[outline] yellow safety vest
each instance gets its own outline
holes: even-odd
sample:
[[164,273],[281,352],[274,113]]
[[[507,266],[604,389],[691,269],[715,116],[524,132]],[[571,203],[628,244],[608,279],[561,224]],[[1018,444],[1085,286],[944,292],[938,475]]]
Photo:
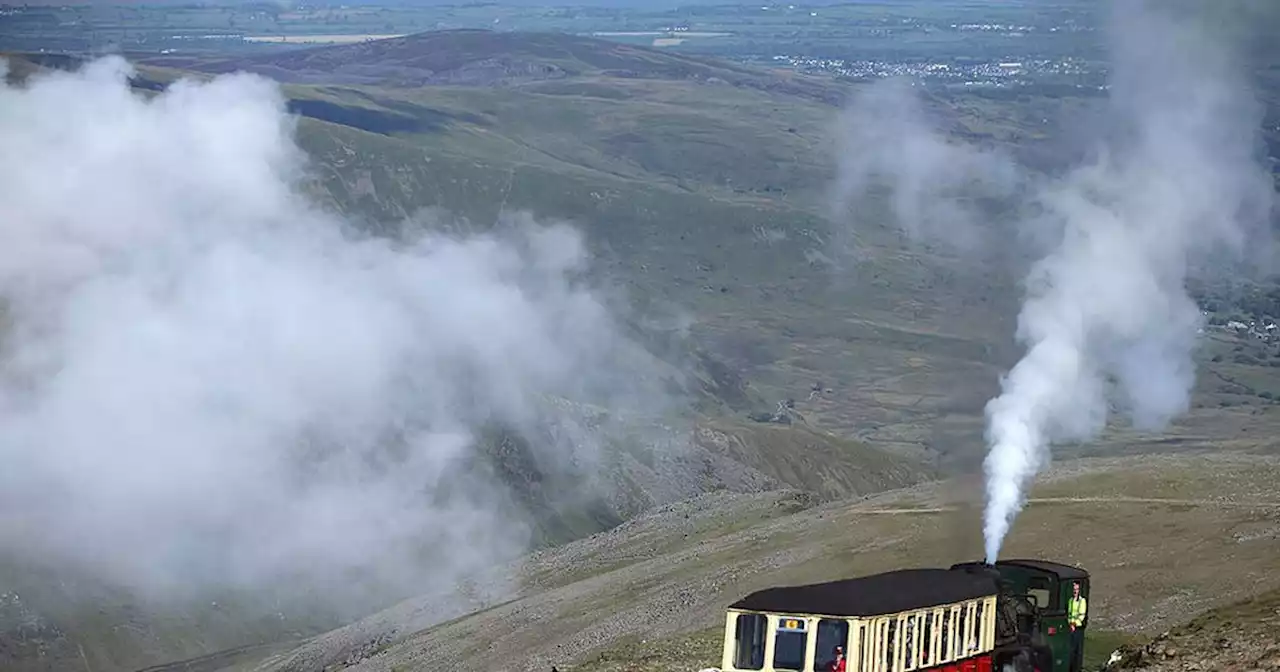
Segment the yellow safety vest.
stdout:
[[1087,611],[1087,600],[1082,596],[1071,599],[1069,603],[1069,620],[1070,624],[1080,628],[1083,624]]

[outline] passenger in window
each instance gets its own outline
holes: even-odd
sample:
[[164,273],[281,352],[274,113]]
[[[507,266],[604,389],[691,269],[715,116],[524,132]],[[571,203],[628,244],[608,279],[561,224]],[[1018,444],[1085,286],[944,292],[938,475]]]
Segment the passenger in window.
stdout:
[[834,659],[829,664],[827,668],[828,672],[846,672],[846,664],[844,656],[843,647],[838,645],[833,648]]
[[907,665],[912,666],[914,661],[912,660],[914,656],[914,633],[915,619],[912,617],[908,617],[905,624],[905,653]]

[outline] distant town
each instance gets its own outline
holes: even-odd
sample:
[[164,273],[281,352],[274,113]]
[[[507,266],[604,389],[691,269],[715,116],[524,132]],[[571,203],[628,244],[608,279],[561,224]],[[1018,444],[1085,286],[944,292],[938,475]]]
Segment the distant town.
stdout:
[[[1091,64],[1080,59],[1068,58],[1058,60],[1042,59],[1010,60],[979,62],[952,62],[824,59],[780,54],[767,59],[775,66],[789,67],[801,72],[857,79],[902,76],[916,78],[924,81],[980,87],[1000,87],[1044,82],[1051,77],[1078,79],[1078,87],[1105,88],[1105,84],[1095,82],[1096,71]],[[761,59],[742,59],[746,61],[757,61]]]

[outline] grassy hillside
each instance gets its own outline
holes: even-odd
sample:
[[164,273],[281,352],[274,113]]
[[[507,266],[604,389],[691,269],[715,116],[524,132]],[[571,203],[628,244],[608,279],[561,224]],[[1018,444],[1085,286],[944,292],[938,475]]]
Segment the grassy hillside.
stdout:
[[[843,226],[823,217],[823,194],[833,174],[829,127],[835,108],[794,97],[723,87],[708,95],[705,84],[586,77],[557,83],[553,91],[535,86],[386,89],[374,87],[289,87],[295,101],[317,100],[363,114],[439,120],[433,130],[386,130],[366,117],[349,125],[307,117],[300,130],[301,141],[316,160],[323,193],[337,206],[381,222],[437,206],[466,216],[470,226],[484,227],[503,207],[570,219],[586,229],[602,272],[623,286],[636,310],[691,316],[694,342],[713,359],[750,383],[758,412],[790,397],[814,427],[954,464],[972,463],[981,453],[981,410],[1016,355],[1012,343],[1021,265],[977,262],[924,246],[907,245],[886,226],[876,224],[874,205],[856,236],[860,249],[856,260],[841,256]],[[1272,421],[1266,385],[1233,386],[1225,380],[1265,380],[1277,350],[1250,337],[1214,331],[1198,356],[1202,369],[1193,416],[1173,431],[1210,437],[1214,423],[1237,432],[1235,408],[1245,406],[1260,432]],[[950,112],[960,126],[1001,144],[1022,139],[1023,108],[972,100]],[[601,86],[617,95],[598,96]]]
[[463,29],[435,31],[356,44],[256,55],[242,58],[198,60],[160,57],[151,62],[214,72],[245,70],[262,73],[281,81],[312,83],[358,83],[412,87],[443,84],[504,85],[513,83],[600,75],[624,78],[713,81],[739,86],[775,90],[831,101],[836,90],[813,78],[768,73],[722,61],[693,57],[642,47],[560,33],[511,32]]
[[[323,192],[339,207],[383,223],[434,206],[465,215],[472,226],[483,227],[504,207],[571,219],[587,231],[604,273],[623,284],[634,304],[654,310],[672,310],[696,316],[692,329],[700,345],[753,383],[766,406],[794,397],[815,426],[860,438],[892,441],[915,453],[947,442],[929,437],[923,423],[946,425],[964,433],[994,384],[1012,326],[1015,277],[1005,267],[980,267],[937,251],[905,247],[896,232],[870,223],[855,234],[863,252],[855,264],[840,255],[841,228],[822,216],[832,174],[831,129],[835,106],[773,90],[698,80],[634,78],[592,71],[552,81],[521,82],[502,87],[448,85],[417,88],[340,85],[289,86],[294,108],[307,116],[300,129],[300,141],[316,160]],[[996,143],[1018,137],[1010,123],[983,117],[990,106],[954,109],[957,125]],[[809,400],[815,381],[830,391]]]
[[566,497],[564,492],[584,488],[584,482],[539,468],[536,454],[528,438],[508,432],[493,432],[481,439],[488,464],[501,482],[511,487],[516,500],[537,530],[535,545],[553,545],[580,538],[616,525],[646,510],[706,493],[724,491],[742,493],[789,489],[804,491],[821,500],[876,493],[933,480],[941,473],[930,465],[862,443],[841,438],[800,425],[786,426],[709,419],[699,422],[677,447],[658,449],[637,440],[618,440],[605,450],[605,483],[597,485],[580,500]]
[[279,602],[267,595],[220,594],[165,602],[151,601],[69,569],[18,563],[0,553],[0,668],[17,672],[57,672],[70,669],[133,671],[160,662],[249,645],[296,640],[340,625],[344,619],[302,596],[284,594]]

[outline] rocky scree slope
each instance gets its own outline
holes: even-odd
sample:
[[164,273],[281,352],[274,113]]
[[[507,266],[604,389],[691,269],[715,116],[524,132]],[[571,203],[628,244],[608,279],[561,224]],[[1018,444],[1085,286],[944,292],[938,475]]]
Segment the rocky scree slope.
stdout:
[[1247,600],[1211,610],[1185,624],[1169,630],[1143,645],[1123,647],[1114,654],[1106,669],[1110,671],[1127,670],[1137,672],[1257,672],[1280,670],[1280,590],[1269,590]]

